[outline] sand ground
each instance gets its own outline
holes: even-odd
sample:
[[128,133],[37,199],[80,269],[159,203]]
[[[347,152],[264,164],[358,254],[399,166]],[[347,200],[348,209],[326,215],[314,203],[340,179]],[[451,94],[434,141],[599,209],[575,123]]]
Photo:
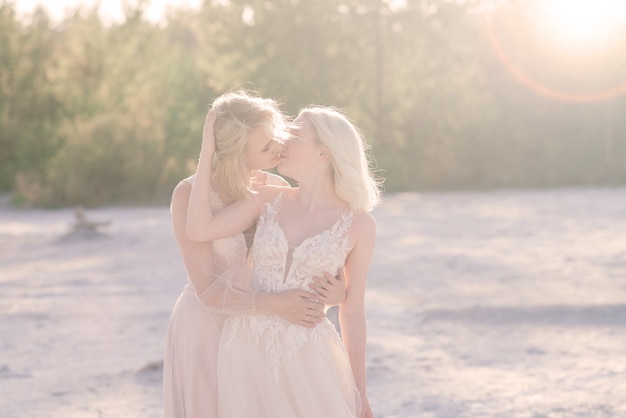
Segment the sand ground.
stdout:
[[[374,213],[378,223],[378,238],[367,293],[369,396],[377,417],[502,417],[551,418],[626,417],[626,188],[392,194]],[[90,219],[112,221],[100,234],[70,234],[74,210],[15,210],[4,203],[0,204],[0,418],[67,417],[148,418],[161,417],[161,366],[168,315],[185,282],[184,270],[171,232],[168,208],[103,208],[86,211]]]

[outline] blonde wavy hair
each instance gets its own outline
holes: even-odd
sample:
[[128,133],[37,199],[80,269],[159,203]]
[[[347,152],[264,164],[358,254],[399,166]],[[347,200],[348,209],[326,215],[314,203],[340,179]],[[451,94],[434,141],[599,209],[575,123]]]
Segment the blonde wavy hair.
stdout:
[[348,202],[353,209],[370,211],[380,203],[382,193],[381,189],[382,181],[376,178],[370,166],[372,160],[369,154],[370,148],[364,141],[363,136],[355,125],[344,115],[337,110],[329,107],[311,106],[300,111],[299,115],[307,118],[313,126],[321,143],[328,149],[331,161],[335,191],[340,198]]
[[251,131],[260,126],[266,127],[268,134],[278,140],[283,136],[278,133],[284,129],[284,117],[279,108],[277,102],[272,99],[258,97],[244,90],[240,90],[224,94],[214,100],[210,110],[216,115],[215,129],[216,150],[213,161],[213,179],[219,179],[221,190],[226,195],[236,199],[241,199],[246,197],[250,191],[250,170],[247,166],[246,159],[248,148],[248,136]]

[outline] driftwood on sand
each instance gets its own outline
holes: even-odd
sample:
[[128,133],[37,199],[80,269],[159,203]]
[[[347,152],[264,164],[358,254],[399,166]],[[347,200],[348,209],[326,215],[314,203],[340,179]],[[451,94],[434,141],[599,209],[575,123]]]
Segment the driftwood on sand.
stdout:
[[92,231],[96,232],[102,227],[108,226],[111,224],[111,220],[101,221],[95,221],[87,219],[86,213],[83,207],[78,206],[74,209],[74,213],[76,221],[73,225],[73,231]]

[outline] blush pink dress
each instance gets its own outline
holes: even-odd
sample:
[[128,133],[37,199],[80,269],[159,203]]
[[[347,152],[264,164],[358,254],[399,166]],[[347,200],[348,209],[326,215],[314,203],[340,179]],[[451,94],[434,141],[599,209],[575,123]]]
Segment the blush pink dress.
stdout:
[[[217,353],[223,321],[227,315],[255,312],[254,293],[250,292],[250,268],[247,264],[247,254],[248,250],[244,234],[238,234],[228,238],[211,242],[214,265],[213,270],[214,282],[198,297],[189,278],[171,313],[166,339],[163,372],[163,402],[165,418],[214,418],[218,417],[217,396]],[[213,212],[222,209],[224,205],[219,195],[212,190],[209,195]],[[266,184],[282,186],[289,185],[279,176],[267,173],[265,180]],[[193,179],[184,180],[191,184]]]

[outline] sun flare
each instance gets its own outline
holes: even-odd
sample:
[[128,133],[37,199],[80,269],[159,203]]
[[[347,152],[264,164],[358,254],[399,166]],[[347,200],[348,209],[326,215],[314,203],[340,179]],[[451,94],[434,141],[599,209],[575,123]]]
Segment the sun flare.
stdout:
[[594,43],[606,41],[616,36],[618,30],[626,24],[626,1],[622,0],[541,0],[539,5],[547,27],[556,39],[560,41],[574,44],[583,43]]

